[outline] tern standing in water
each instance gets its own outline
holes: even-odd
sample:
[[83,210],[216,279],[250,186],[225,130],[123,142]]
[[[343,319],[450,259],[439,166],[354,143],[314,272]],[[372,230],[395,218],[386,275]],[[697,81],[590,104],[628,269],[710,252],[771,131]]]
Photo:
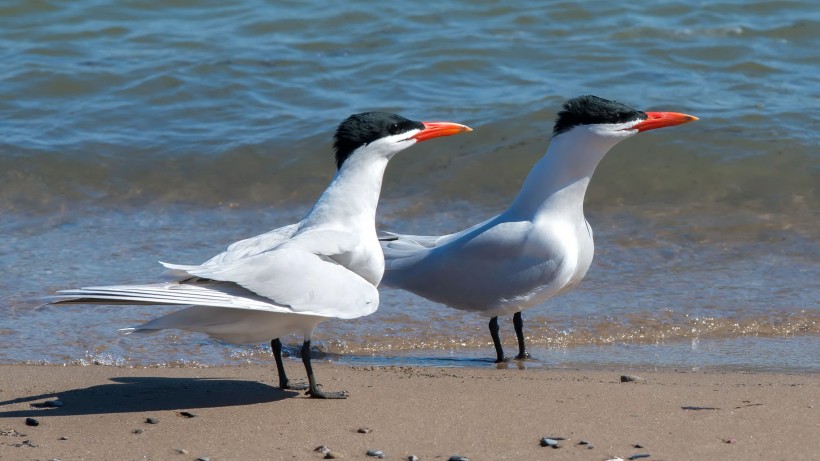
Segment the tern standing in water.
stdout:
[[[162,264],[185,275],[178,281],[157,284],[93,287],[61,291],[57,303],[189,305],[190,307],[120,331],[124,333],[149,333],[172,328],[201,332],[214,338],[234,343],[256,343],[270,340],[279,375],[280,388],[288,389],[307,389],[310,396],[316,398],[345,398],[345,392],[324,392],[316,382],[310,360],[311,335],[318,324],[331,318],[352,319],[376,312],[379,302],[377,286],[383,276],[384,260],[375,229],[375,216],[384,172],[389,160],[398,152],[425,140],[471,131],[467,126],[446,122],[418,122],[390,113],[370,112],[351,116],[339,125],[334,137],[337,171],[333,180],[303,220],[233,244],[226,250],[200,265]],[[299,331],[304,337],[301,353],[309,385],[291,383],[287,378],[282,360],[280,336]]]
[[549,149],[532,169],[512,204],[501,214],[454,234],[434,236],[392,234],[382,242],[386,263],[383,285],[406,290],[428,299],[457,309],[482,313],[490,317],[489,327],[497,355],[496,362],[503,362],[505,358],[499,335],[498,316],[512,314],[519,350],[516,360],[529,358],[525,343],[521,311],[541,304],[551,297],[571,289],[581,281],[591,264],[594,248],[592,230],[583,213],[584,196],[594,171],[607,152],[619,142],[645,131],[687,123],[698,119],[694,116],[671,112],[642,112],[622,104],[593,96],[582,96],[567,101],[557,116]]

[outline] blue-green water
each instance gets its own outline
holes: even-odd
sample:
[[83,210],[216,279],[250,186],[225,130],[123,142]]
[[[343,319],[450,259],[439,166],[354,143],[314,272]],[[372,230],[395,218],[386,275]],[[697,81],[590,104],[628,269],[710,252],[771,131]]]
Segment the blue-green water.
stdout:
[[[511,199],[532,164],[547,148],[553,116],[566,98],[591,93],[648,110],[673,110],[697,115],[699,122],[632,138],[613,149],[598,169],[587,198],[587,216],[596,233],[596,260],[579,289],[524,314],[528,338],[543,366],[672,366],[820,371],[820,135],[820,11],[814,2],[721,1],[707,2],[661,1],[643,5],[613,2],[481,2],[446,0],[429,5],[382,2],[118,1],[19,0],[0,4],[0,349],[0,362],[221,363],[270,360],[264,345],[242,349],[181,331],[141,339],[118,337],[114,331],[170,310],[166,307],[41,307],[41,297],[66,287],[153,281],[162,274],[156,260],[199,263],[232,242],[300,219],[334,173],[330,138],[335,125],[350,113],[383,109],[421,120],[449,120],[470,124],[475,132],[418,146],[396,157],[388,168],[378,220],[380,228],[412,233],[449,233],[493,215]],[[384,289],[378,313],[356,321],[327,321],[316,334],[321,349],[343,362],[491,365],[479,359],[493,356],[485,318],[444,308],[403,292]],[[502,319],[502,335],[511,344],[510,319]]]

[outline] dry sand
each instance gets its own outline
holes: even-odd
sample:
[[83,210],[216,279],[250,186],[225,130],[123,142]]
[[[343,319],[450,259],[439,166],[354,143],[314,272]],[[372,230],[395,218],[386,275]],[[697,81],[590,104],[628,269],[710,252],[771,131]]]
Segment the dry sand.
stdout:
[[[106,366],[0,366],[0,460],[193,460],[203,456],[212,460],[311,460],[325,457],[313,449],[324,444],[344,459],[367,460],[367,449],[382,449],[386,459],[403,460],[414,454],[422,460],[446,460],[455,454],[474,460],[576,459],[600,460],[648,453],[651,460],[714,459],[820,459],[820,376],[725,372],[641,372],[644,382],[620,383],[620,371],[387,367],[355,367],[318,363],[315,372],[327,390],[349,390],[348,400],[326,401],[309,399],[298,392],[278,390],[273,367],[241,366],[206,368],[121,368]],[[542,436],[563,437],[557,449],[540,447]],[[38,408],[32,405],[57,398],[65,404],[58,408]],[[292,378],[303,376],[299,361],[289,361]],[[37,427],[26,426],[28,417],[40,421]],[[194,418],[179,415],[185,410],[197,414]],[[148,417],[158,419],[158,424],[145,423]],[[594,447],[578,444],[584,440]]]

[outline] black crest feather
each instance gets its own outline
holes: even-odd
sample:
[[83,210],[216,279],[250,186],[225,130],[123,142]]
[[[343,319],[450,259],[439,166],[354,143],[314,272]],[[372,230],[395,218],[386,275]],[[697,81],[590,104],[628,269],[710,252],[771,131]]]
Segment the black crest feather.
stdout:
[[563,133],[578,125],[609,124],[623,123],[634,120],[645,120],[648,116],[643,112],[623,104],[591,95],[585,95],[568,100],[564,105],[562,110],[558,113],[553,130],[553,136]]
[[337,168],[341,168],[345,160],[357,149],[381,138],[415,130],[423,130],[424,126],[421,122],[413,121],[392,113],[378,112],[366,112],[352,115],[340,124],[334,136],[334,147],[336,158]]

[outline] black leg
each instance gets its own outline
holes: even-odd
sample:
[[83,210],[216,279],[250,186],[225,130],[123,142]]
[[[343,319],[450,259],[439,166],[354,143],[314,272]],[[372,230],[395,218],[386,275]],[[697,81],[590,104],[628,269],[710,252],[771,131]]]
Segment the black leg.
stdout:
[[489,327],[492,338],[497,355],[497,359],[494,363],[500,363],[505,362],[505,359],[499,335],[498,316],[492,317],[489,323]]
[[523,332],[523,321],[520,310],[519,312],[515,313],[513,318],[514,326],[517,338],[519,349],[519,353],[515,358],[519,360],[527,359],[531,358],[530,354],[526,351],[525,340]]
[[315,380],[310,359],[310,341],[308,338],[303,344],[301,354],[302,352],[302,360],[307,373],[309,384],[309,389],[307,393],[311,398],[334,399],[344,399],[347,397],[347,393],[343,391],[341,392],[324,392],[320,390]]
[[279,380],[279,385],[281,389],[300,390],[308,389],[307,385],[303,383],[291,383],[287,377],[284,366],[281,353],[282,349],[281,339],[277,338],[271,341],[271,346],[274,356],[277,368]]

